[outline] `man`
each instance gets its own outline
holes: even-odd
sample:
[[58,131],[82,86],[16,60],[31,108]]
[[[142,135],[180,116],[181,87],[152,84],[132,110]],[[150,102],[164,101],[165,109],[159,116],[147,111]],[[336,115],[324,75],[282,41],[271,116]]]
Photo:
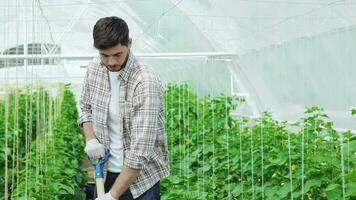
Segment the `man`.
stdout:
[[97,198],[97,200],[126,200],[130,199],[151,200],[160,199],[160,179],[167,177],[169,173],[169,167],[166,137],[164,127],[163,92],[161,83],[157,75],[148,67],[142,64],[133,54],[130,50],[133,41],[129,36],[129,30],[125,21],[115,16],[98,19],[93,29],[94,46],[99,52],[100,58],[95,59],[90,63],[85,77],[81,96],[79,101],[81,112],[79,123],[82,128],[86,138],[86,145],[85,150],[90,158],[96,159],[104,156],[104,148],[110,148],[110,156],[106,167],[107,171],[104,196]]

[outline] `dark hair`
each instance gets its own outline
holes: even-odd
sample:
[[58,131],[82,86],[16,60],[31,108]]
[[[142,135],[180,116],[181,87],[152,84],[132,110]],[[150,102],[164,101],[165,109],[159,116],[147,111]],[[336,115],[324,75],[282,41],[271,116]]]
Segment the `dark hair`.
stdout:
[[129,31],[128,26],[124,20],[118,17],[114,16],[110,17],[105,17],[98,20],[95,25],[93,29],[93,31],[94,47],[100,50],[107,49],[115,46],[119,44],[126,46],[128,46],[129,35]]

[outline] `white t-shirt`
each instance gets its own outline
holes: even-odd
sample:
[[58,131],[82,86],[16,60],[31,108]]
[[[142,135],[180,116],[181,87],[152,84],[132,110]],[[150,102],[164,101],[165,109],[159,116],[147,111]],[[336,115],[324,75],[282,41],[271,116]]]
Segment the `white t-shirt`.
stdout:
[[123,164],[123,143],[122,130],[120,129],[121,123],[120,125],[120,120],[119,93],[120,85],[119,76],[119,72],[109,72],[110,83],[111,87],[111,95],[109,107],[108,120],[108,129],[110,137],[110,156],[108,162],[108,171],[117,173],[121,172]]

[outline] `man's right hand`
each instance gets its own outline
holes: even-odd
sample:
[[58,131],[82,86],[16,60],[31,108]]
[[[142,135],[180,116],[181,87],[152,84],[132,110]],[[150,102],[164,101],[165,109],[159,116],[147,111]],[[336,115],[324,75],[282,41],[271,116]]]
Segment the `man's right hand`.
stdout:
[[86,144],[85,151],[89,157],[89,158],[94,159],[98,159],[104,157],[105,153],[104,149],[104,145],[100,143],[99,142],[97,139],[91,139],[86,142]]

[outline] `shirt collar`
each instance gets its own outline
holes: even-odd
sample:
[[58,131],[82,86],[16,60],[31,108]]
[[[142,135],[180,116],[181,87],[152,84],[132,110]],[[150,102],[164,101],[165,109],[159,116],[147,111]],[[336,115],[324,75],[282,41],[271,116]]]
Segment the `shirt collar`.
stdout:
[[126,64],[124,68],[121,70],[120,71],[119,75],[126,83],[128,79],[130,74],[131,69],[133,66],[133,65],[135,58],[133,54],[130,49],[128,59]]

